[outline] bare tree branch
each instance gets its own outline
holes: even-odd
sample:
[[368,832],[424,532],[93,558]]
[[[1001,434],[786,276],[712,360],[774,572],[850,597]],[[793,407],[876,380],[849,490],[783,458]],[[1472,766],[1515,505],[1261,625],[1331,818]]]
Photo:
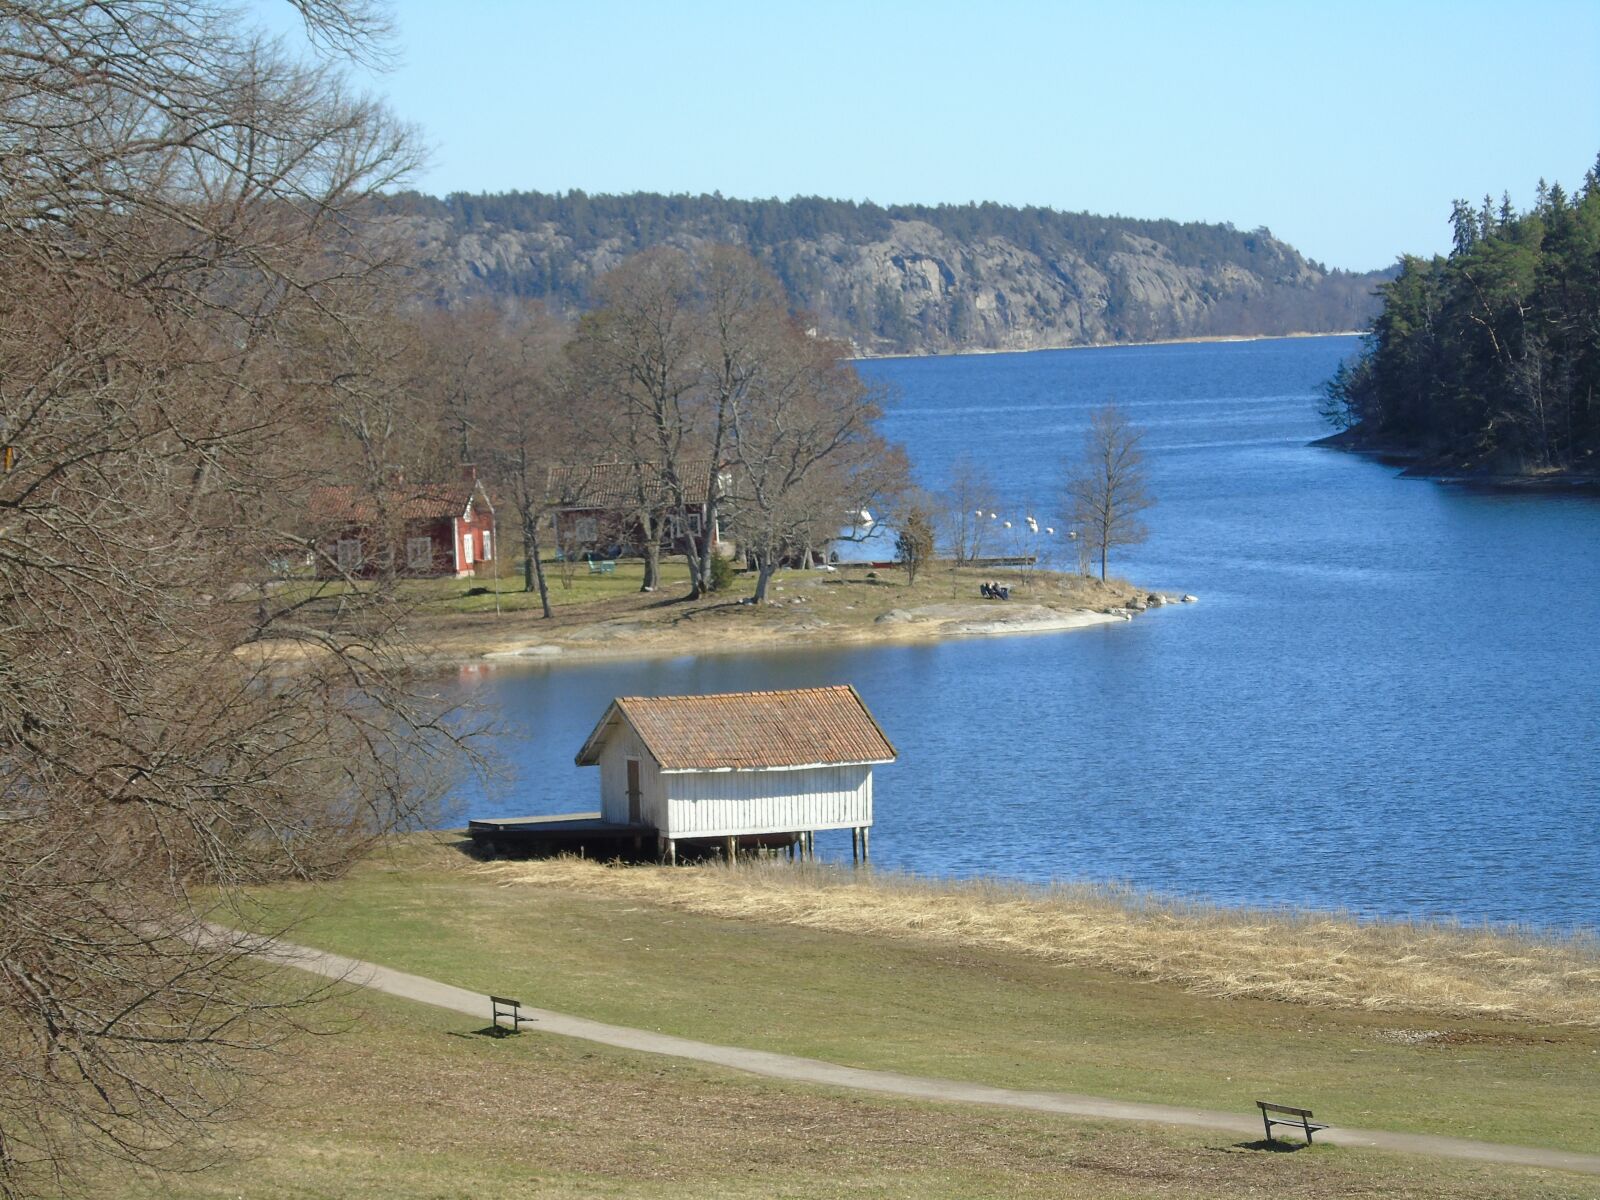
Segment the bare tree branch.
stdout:
[[[194,935],[246,883],[336,873],[380,833],[427,819],[470,728],[411,685],[399,641],[403,610],[383,581],[334,595],[268,586],[269,560],[303,552],[306,499],[325,472],[366,462],[351,428],[367,428],[383,389],[391,246],[365,218],[364,200],[415,161],[408,132],[372,102],[349,95],[331,62],[307,65],[239,28],[233,12],[193,0],[0,0],[0,415],[16,458],[0,476],[0,1197],[60,1188],[96,1157],[160,1165],[201,1139],[249,1081],[248,1062],[271,1054],[313,993],[287,992],[247,944]],[[326,46],[375,46],[375,8],[332,0],[296,4]]]
[[1109,405],[1093,413],[1080,458],[1069,465],[1065,488],[1068,514],[1076,533],[1099,559],[1101,580],[1106,579],[1109,551],[1115,547],[1142,543],[1149,534],[1139,515],[1155,504],[1148,491],[1142,448],[1143,431],[1134,427],[1116,405]]

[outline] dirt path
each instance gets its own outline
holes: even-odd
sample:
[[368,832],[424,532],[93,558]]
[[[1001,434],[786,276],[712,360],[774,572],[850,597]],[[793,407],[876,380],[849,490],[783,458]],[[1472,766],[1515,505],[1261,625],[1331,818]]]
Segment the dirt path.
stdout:
[[[635,1051],[703,1062],[771,1078],[899,1096],[924,1101],[991,1105],[1097,1119],[1130,1120],[1221,1130],[1255,1140],[1262,1132],[1256,1115],[1116,1100],[1068,1093],[1025,1091],[965,1082],[848,1067],[814,1059],[701,1042],[645,1030],[605,1024],[552,1011],[524,1007],[534,1030]],[[1432,1135],[1339,1128],[1317,1134],[1319,1140],[1337,1145],[1600,1175],[1600,1155],[1484,1142]],[[489,1015],[488,997],[459,987],[363,961],[282,942],[266,942],[263,948],[266,956],[307,971],[481,1019]]]

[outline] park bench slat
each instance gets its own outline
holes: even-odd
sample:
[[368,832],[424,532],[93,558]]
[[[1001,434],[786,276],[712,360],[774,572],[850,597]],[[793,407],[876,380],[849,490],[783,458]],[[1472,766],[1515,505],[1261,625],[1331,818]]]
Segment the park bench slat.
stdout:
[[[1328,1125],[1312,1122],[1314,1113],[1309,1109],[1258,1100],[1256,1103],[1261,1112],[1267,1141],[1274,1141],[1272,1130],[1275,1125],[1299,1128],[1304,1132],[1307,1144],[1311,1144],[1314,1131],[1327,1129]],[[1272,1113],[1284,1114],[1280,1117],[1273,1117]]]
[[515,999],[490,995],[492,1026],[496,1029],[502,1029],[500,1021],[503,1016],[511,1021],[509,1032],[519,1032],[521,1023],[532,1023],[535,1018],[522,1016],[520,1012],[521,1002]]

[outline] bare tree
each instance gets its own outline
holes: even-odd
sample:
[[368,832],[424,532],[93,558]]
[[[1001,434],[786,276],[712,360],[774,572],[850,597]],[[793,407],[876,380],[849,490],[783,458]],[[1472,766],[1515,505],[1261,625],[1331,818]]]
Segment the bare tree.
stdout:
[[[646,560],[642,591],[658,587],[661,544],[673,514],[686,523],[689,461],[705,454],[697,422],[700,369],[694,269],[687,255],[673,247],[658,247],[631,257],[597,284],[598,307],[581,320],[572,347],[576,386],[590,423],[588,441],[606,447],[633,470],[637,522]],[[692,595],[698,595],[701,577],[698,547],[688,538]]]
[[547,482],[552,468],[578,452],[578,426],[570,407],[563,346],[566,329],[537,306],[504,311],[489,303],[476,303],[456,311],[432,310],[413,315],[404,325],[410,354],[403,393],[414,416],[407,434],[431,460],[421,478],[455,478],[463,464],[478,463],[515,506],[524,552],[524,591],[538,591],[545,618],[553,615],[541,556],[540,533],[551,507]]
[[1112,547],[1141,544],[1149,534],[1139,515],[1155,504],[1149,493],[1141,445],[1143,431],[1133,426],[1119,408],[1111,404],[1093,413],[1080,458],[1069,464],[1065,489],[1068,512],[1076,532],[1099,561],[1101,580],[1106,579],[1108,554]]
[[[216,1119],[245,1080],[240,1067],[275,1043],[300,997],[264,983],[251,941],[207,933],[243,883],[334,873],[381,832],[426,816],[461,730],[408,688],[396,638],[401,616],[383,577],[333,597],[253,589],[269,556],[306,550],[304,506],[325,467],[364,465],[375,484],[385,467],[383,324],[386,244],[364,217],[363,199],[400,176],[413,161],[407,133],[371,102],[348,95],[328,60],[305,66],[237,28],[234,15],[196,0],[66,0],[0,6],[0,413],[17,455],[0,480],[0,1133],[0,1196],[21,1196],[61,1185],[97,1157],[157,1163]],[[339,0],[304,0],[300,8],[324,46],[367,46],[372,13]]]
[[694,256],[666,246],[632,257],[612,272],[599,285],[601,306],[581,323],[573,351],[587,405],[599,419],[591,440],[611,446],[618,457],[637,466],[638,523],[658,536],[646,538],[647,578],[654,579],[651,556],[661,529],[672,529],[688,560],[691,599],[711,590],[711,566],[732,453],[734,414],[770,392],[769,381],[781,372],[795,328],[780,283],[743,249],[717,244]]
[[431,474],[446,475],[454,465],[479,462],[483,448],[480,442],[486,399],[506,386],[514,356],[507,318],[492,301],[478,300],[456,310],[430,309],[415,315],[408,323],[410,364],[405,391],[423,405],[432,422],[420,421],[412,434],[427,437],[429,424],[436,424],[438,436],[433,448],[439,460]]
[[507,367],[499,388],[477,398],[483,442],[495,478],[508,489],[518,515],[524,551],[524,590],[538,590],[544,617],[554,616],[543,566],[540,532],[553,502],[547,484],[551,466],[572,455],[578,428],[562,400],[566,392],[562,376],[565,365],[561,326],[539,311],[525,318],[510,334],[511,344],[505,347]]
[[962,455],[952,464],[948,485],[940,498],[944,515],[943,526],[951,554],[958,566],[981,557],[985,538],[991,523],[988,513],[997,509],[996,490],[988,472],[968,455]]
[[844,344],[810,337],[792,320],[784,340],[772,355],[759,380],[731,410],[733,461],[729,502],[739,542],[758,571],[754,602],[763,604],[773,572],[785,561],[803,561],[814,547],[834,539],[855,514],[893,502],[908,487],[908,471],[903,452],[885,442],[874,427],[881,412],[880,395],[864,383],[849,361]]
[[703,331],[700,350],[707,460],[705,541],[698,592],[711,590],[711,560],[716,550],[713,541],[718,528],[724,476],[730,449],[732,417],[758,386],[790,334],[791,316],[781,285],[770,273],[741,248],[719,245],[708,250],[703,271],[701,320]]

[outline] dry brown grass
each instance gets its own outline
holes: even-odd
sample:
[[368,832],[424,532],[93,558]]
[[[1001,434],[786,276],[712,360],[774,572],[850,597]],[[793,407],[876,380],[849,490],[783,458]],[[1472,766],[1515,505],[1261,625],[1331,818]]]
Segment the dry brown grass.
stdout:
[[1310,1005],[1600,1027],[1600,943],[1589,937],[1560,938],[1434,923],[1366,922],[1335,915],[1243,910],[1161,901],[1126,891],[1085,886],[1032,887],[991,881],[941,882],[894,874],[860,874],[836,868],[764,863],[669,868],[604,866],[578,859],[496,864],[478,868],[505,886],[539,886],[630,897],[704,915],[1012,952],[1172,984],[1209,996],[1274,1000]]

